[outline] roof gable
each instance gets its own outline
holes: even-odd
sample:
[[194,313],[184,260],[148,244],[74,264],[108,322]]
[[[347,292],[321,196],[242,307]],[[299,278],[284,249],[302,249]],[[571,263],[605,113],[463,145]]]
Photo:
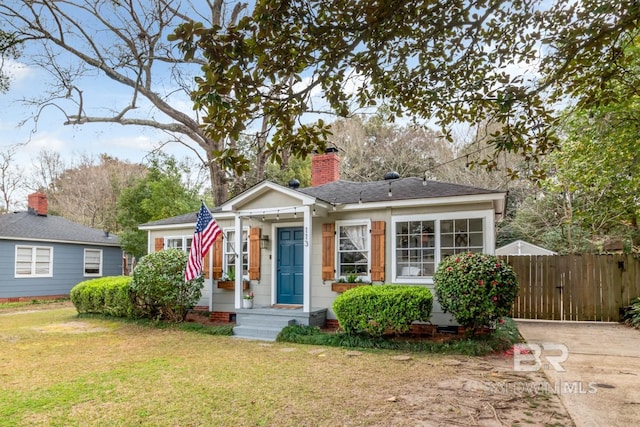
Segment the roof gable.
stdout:
[[557,253],[553,251],[536,245],[523,240],[517,240],[498,248],[495,250],[496,255],[557,255]]
[[293,204],[306,205],[310,205],[316,202],[316,197],[301,192],[269,181],[264,181],[226,202],[219,207],[220,212],[229,212],[239,210],[258,209],[265,206],[262,201],[258,206],[255,202],[259,200],[264,200],[265,197],[269,198],[269,207],[290,206]]

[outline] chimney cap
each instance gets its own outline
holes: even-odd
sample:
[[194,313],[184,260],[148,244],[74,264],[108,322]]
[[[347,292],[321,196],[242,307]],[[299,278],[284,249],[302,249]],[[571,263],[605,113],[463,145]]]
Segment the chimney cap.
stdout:
[[319,149],[314,149],[313,152],[315,154],[325,154],[338,153],[338,148],[334,146],[328,146],[330,147],[325,147],[324,151],[321,152]]

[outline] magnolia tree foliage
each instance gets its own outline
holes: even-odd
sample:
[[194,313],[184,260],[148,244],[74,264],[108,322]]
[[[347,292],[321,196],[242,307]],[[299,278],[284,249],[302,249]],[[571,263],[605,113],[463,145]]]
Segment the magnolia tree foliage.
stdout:
[[[629,74],[627,48],[637,35],[640,10],[636,0],[408,0],[388,2],[366,2],[310,0],[258,0],[252,13],[239,19],[247,3],[208,2],[205,8],[190,3],[166,0],[118,2],[106,0],[8,0],[0,3],[0,27],[18,43],[41,48],[28,62],[47,71],[55,82],[41,100],[35,100],[35,111],[50,104],[65,112],[65,123],[79,125],[100,122],[153,127],[169,134],[169,138],[194,148],[209,168],[216,203],[226,200],[226,185],[230,177],[226,170],[241,174],[249,169],[250,159],[237,145],[239,138],[251,136],[259,168],[267,155],[278,163],[291,154],[303,157],[315,149],[323,150],[331,131],[323,113],[345,117],[366,108],[386,107],[389,121],[406,114],[421,123],[435,122],[449,138],[452,126],[462,124],[474,127],[480,123],[496,123],[500,126],[488,138],[493,155],[485,162],[490,168],[498,160],[494,154],[511,150],[534,162],[557,146],[555,107],[568,98],[584,108],[609,101],[603,83]],[[131,96],[108,115],[91,103],[83,78],[96,76],[129,89]],[[196,111],[190,116],[173,102],[176,94],[190,95]],[[532,169],[533,176],[541,176],[543,171]],[[165,85],[167,72],[172,84]]]
[[[259,0],[252,14],[229,28],[212,27],[193,21],[184,22],[171,37],[189,59],[200,54],[206,60],[192,97],[205,122],[205,132],[214,140],[228,134],[235,138],[251,127],[254,120],[262,117],[271,139],[266,149],[278,153],[285,148],[304,154],[324,145],[330,129],[322,119],[300,122],[305,113],[319,110],[346,117],[354,110],[384,104],[392,117],[409,115],[419,120],[434,120],[450,138],[451,125],[492,122],[500,125],[489,141],[495,152],[515,151],[531,162],[557,147],[555,103],[571,97],[583,106],[599,101],[602,83],[625,72],[625,49],[637,32],[640,9],[635,0],[582,0],[557,0],[550,2],[539,0],[475,0],[368,2],[310,0]],[[241,164],[247,159],[230,148],[220,155]],[[326,104],[319,107],[315,94],[321,94]],[[543,172],[534,168],[533,175],[541,176]],[[496,161],[495,157],[486,161],[489,167]]]
[[472,330],[488,325],[508,315],[517,296],[519,287],[515,274],[510,266],[498,260],[495,256],[474,253],[451,255],[440,262],[434,276],[435,291],[438,301],[445,312],[451,313],[459,324]]

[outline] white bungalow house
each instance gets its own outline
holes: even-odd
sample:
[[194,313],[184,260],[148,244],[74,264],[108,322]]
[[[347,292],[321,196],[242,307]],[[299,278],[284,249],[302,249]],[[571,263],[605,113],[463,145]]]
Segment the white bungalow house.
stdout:
[[[235,332],[241,336],[274,339],[281,327],[292,322],[316,325],[337,324],[331,308],[334,299],[350,285],[338,282],[350,276],[375,284],[389,283],[433,287],[432,277],[440,260],[447,255],[468,251],[493,253],[495,246],[495,220],[503,215],[506,192],[387,174],[384,180],[364,183],[339,180],[340,159],[335,148],[312,158],[312,187],[299,188],[294,180],[288,188],[266,180],[212,210],[212,215],[224,231],[206,260],[206,287],[201,304],[208,305],[213,319],[236,322]],[[140,229],[148,231],[149,252],[177,246],[188,251],[196,220],[196,213],[140,225]],[[431,323],[441,325],[454,325],[453,319],[441,310],[436,300]],[[243,309],[243,295],[250,292],[255,295],[252,309]],[[273,327],[259,315],[281,318],[280,324]],[[236,272],[233,284],[226,281],[232,271]]]

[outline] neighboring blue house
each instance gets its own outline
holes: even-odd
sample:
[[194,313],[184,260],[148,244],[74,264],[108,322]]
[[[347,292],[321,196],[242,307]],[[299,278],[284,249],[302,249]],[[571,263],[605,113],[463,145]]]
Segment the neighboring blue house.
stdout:
[[0,215],[0,302],[27,300],[38,298],[68,296],[71,288],[81,281],[99,277],[121,275],[123,271],[123,254],[117,237],[106,232],[81,225],[57,216],[48,216],[48,205],[46,195],[39,193],[29,195],[28,211],[11,213]]

